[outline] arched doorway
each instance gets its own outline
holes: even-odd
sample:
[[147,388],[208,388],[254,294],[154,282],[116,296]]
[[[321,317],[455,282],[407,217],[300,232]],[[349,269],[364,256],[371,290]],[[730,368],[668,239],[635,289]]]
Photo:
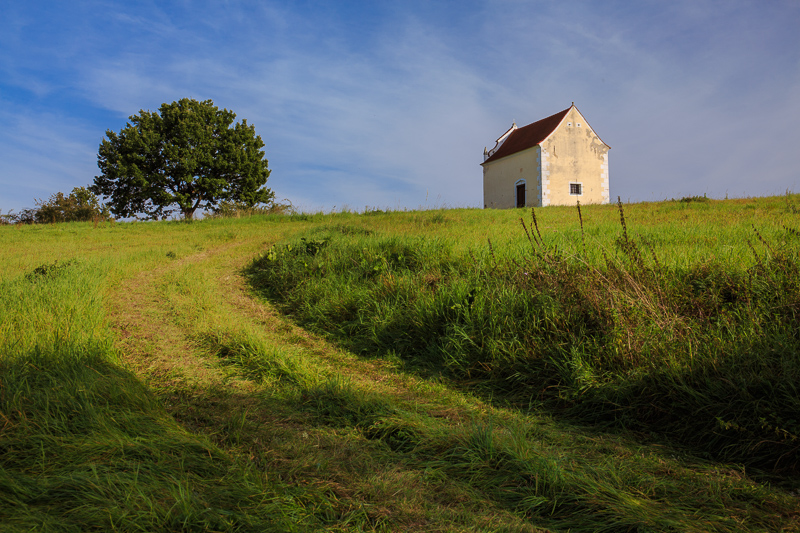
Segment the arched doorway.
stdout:
[[516,189],[516,207],[518,208],[526,206],[526,184],[525,180],[518,180],[515,185]]

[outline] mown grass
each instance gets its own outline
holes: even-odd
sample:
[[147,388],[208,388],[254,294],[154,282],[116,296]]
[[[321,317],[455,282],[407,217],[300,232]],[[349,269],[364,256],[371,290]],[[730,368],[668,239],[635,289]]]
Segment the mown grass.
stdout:
[[[0,230],[0,530],[87,531],[774,531],[798,529],[797,486],[789,468],[767,481],[744,462],[724,461],[725,454],[697,455],[702,446],[673,446],[657,438],[665,433],[642,418],[586,415],[606,410],[607,397],[590,397],[614,383],[591,375],[589,391],[572,397],[566,384],[516,398],[518,383],[484,360],[459,368],[455,342],[440,365],[433,357],[436,339],[467,328],[480,305],[491,331],[495,298],[512,298],[525,291],[548,294],[550,309],[562,309],[557,282],[570,261],[584,261],[578,224],[570,209],[536,212],[547,246],[532,251],[515,213],[470,210],[263,217],[196,222],[95,226],[74,224]],[[792,225],[787,198],[751,200],[756,209],[721,204],[691,208],[682,236],[705,246],[691,256],[730,260],[770,280],[769,263],[778,255],[781,224]],[[332,276],[339,258],[357,277],[317,300],[315,322],[304,322],[357,352],[344,351],[302,330],[250,296],[235,273],[254,257],[270,257],[270,245],[280,238],[272,263],[296,257],[292,283],[317,287],[319,271]],[[633,276],[639,269],[614,243],[620,234],[618,212],[605,208],[583,209],[587,253],[604,269],[603,250],[612,265]],[[729,253],[717,236],[750,235],[752,220],[775,253],[750,236],[765,270]],[[674,221],[677,203],[626,206],[629,237],[639,244],[644,231],[634,222],[639,215]],[[695,261],[670,257],[666,249],[680,250],[680,237],[655,247],[661,267],[648,263],[635,280],[646,288],[649,270],[676,272]],[[427,312],[399,327],[397,320],[408,314],[372,296],[427,303]],[[727,217],[736,222],[692,238],[691,226]],[[366,314],[346,297],[362,293],[380,313]],[[514,274],[520,265],[539,273],[542,290]],[[448,319],[421,330],[425,344],[412,337],[423,319]],[[512,326],[519,315],[499,319],[497,330]],[[619,430],[634,423],[651,434]],[[524,304],[518,313],[541,312]],[[620,382],[636,375],[632,365]],[[592,234],[594,226],[611,232]]]

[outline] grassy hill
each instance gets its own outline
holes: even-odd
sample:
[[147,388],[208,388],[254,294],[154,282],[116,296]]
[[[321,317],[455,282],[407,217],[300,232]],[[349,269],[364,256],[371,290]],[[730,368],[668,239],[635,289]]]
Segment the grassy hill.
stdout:
[[453,210],[320,214],[177,222],[0,227],[0,531],[791,531],[799,529],[798,481],[800,352],[799,195],[710,202],[702,198],[657,203],[507,211]]

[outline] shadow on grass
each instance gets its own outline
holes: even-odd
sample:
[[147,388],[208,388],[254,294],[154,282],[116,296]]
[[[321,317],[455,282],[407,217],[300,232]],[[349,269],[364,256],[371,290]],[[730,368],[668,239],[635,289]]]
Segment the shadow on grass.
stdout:
[[58,531],[314,531],[319,522],[305,510],[302,490],[286,485],[270,484],[202,437],[187,431],[166,413],[158,399],[129,372],[109,362],[106,347],[64,344],[0,358],[0,415],[0,524],[17,530]]
[[536,527],[578,531],[705,530],[711,520],[716,531],[737,531],[742,519],[770,529],[790,523],[798,510],[793,496],[755,484],[739,471],[722,472],[730,466],[701,462],[671,448],[645,446],[624,436],[602,436],[567,422],[550,422],[531,416],[501,417],[466,407],[409,397],[408,391],[375,393],[337,376],[302,380],[296,366],[291,377],[275,382],[276,376],[286,376],[287,367],[271,360],[284,356],[267,348],[215,339],[214,350],[235,371],[264,386],[247,395],[221,387],[213,390],[188,390],[166,398],[175,417],[209,435],[223,447],[231,447],[285,483],[319,487],[336,503],[336,520],[355,520],[368,529],[410,527],[421,514],[431,521],[421,530],[437,529],[442,523],[467,525],[504,514],[505,527],[485,526],[487,531],[536,531]]

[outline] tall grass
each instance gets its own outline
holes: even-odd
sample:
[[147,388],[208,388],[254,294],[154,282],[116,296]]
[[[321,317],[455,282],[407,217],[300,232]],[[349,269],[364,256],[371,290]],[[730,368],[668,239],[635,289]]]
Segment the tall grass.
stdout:
[[[298,240],[273,247],[250,268],[251,282],[306,326],[334,337],[354,352],[398,357],[419,371],[444,374],[466,386],[519,406],[543,405],[587,422],[649,432],[686,444],[707,455],[776,471],[797,472],[800,467],[799,333],[800,275],[797,259],[798,242],[792,232],[773,223],[738,229],[740,241],[720,246],[736,246],[737,254],[722,258],[708,257],[688,263],[680,254],[699,236],[688,235],[688,243],[674,242],[671,228],[664,224],[642,237],[630,223],[621,204],[612,208],[619,226],[592,251],[592,239],[583,247],[590,225],[565,240],[563,235],[550,235],[543,220],[521,220],[516,241],[467,247],[453,239],[380,233],[356,224],[317,227]],[[690,203],[717,216],[736,211],[722,202],[716,215],[713,202]],[[690,202],[668,202],[654,209],[680,213]],[[580,225],[586,216],[596,217],[599,210],[583,208]],[[700,227],[696,233],[703,236],[710,228]]]
[[[281,531],[314,530],[315,521],[304,508],[302,492],[285,487],[276,491],[274,482],[268,485],[260,472],[244,469],[207,441],[192,434],[176,424],[134,376],[109,362],[103,351],[66,344],[51,350],[36,350],[0,360],[0,383],[3,393],[0,409],[3,417],[2,440],[0,444],[0,529],[7,531]],[[293,498],[301,498],[297,504],[287,504]]]

